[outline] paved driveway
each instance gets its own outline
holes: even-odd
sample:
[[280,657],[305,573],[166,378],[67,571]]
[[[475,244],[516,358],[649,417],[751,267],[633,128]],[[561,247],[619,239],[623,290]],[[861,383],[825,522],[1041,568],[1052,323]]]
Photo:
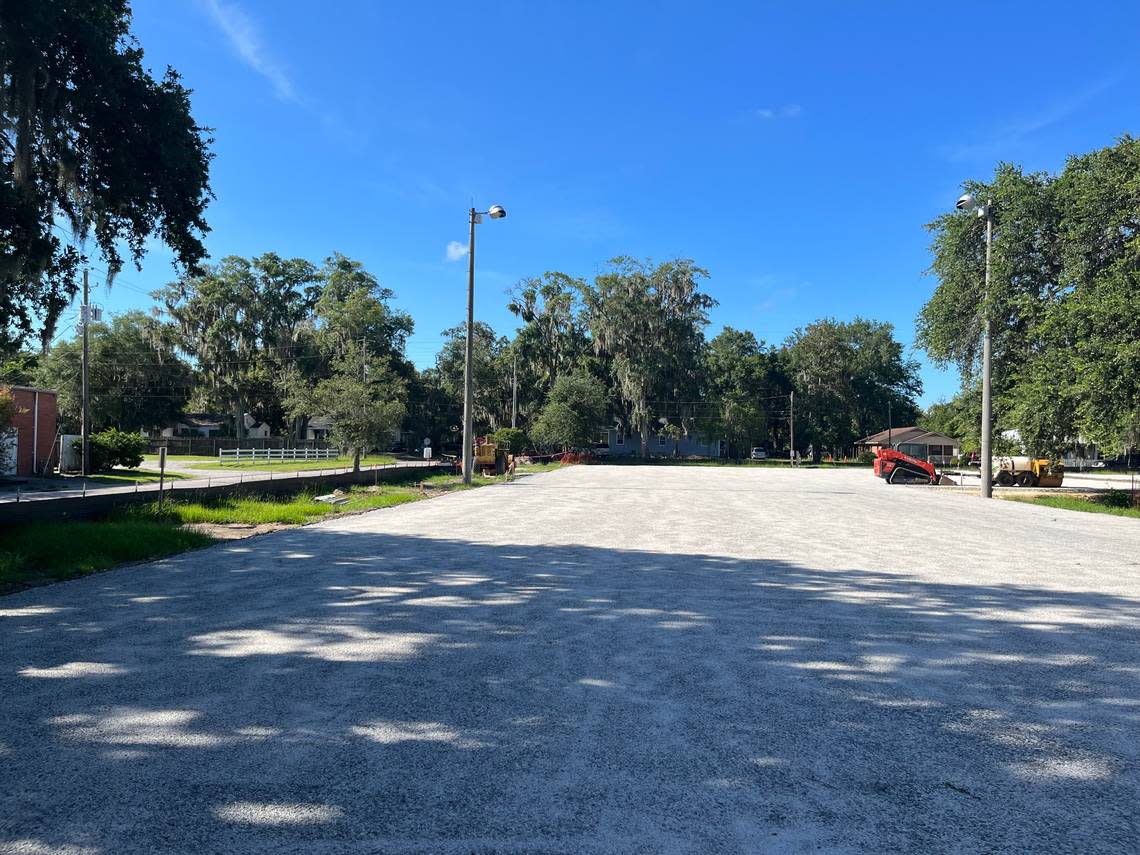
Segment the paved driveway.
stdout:
[[581,467],[237,543],[0,599],[0,852],[528,853],[533,852],[1135,852],[1140,838],[1140,523],[879,483],[866,471]]

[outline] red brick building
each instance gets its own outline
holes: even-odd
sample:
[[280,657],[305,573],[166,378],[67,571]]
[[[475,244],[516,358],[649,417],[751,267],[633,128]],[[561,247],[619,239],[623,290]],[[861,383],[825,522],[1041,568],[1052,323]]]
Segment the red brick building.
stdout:
[[[15,429],[15,458],[14,475],[25,476],[43,473],[45,463],[54,462],[53,454],[55,445],[57,424],[57,392],[53,390],[19,386],[10,387],[16,406],[16,411],[11,427]],[[13,472],[12,460],[7,460],[7,470]]]

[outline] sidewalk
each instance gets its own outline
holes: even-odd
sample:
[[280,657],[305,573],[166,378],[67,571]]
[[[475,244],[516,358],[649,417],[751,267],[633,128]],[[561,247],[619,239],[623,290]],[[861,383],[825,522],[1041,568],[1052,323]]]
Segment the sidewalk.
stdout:
[[[29,479],[29,487],[33,481],[39,487],[30,490],[20,485],[0,489],[0,505],[19,502],[39,502],[90,496],[104,496],[117,494],[152,493],[157,497],[160,486],[158,481],[132,484],[116,485],[88,482],[83,479]],[[171,466],[169,470],[182,474],[194,474],[199,477],[167,479],[163,487],[166,495],[175,494],[185,489],[270,481],[283,479],[312,478],[316,484],[325,476],[352,473],[352,466],[332,466],[328,468],[293,471],[206,472],[196,471],[188,467]],[[413,460],[360,467],[362,472],[385,470],[395,468],[422,468],[439,464],[439,461],[423,461]],[[45,483],[60,486],[43,489]],[[63,486],[68,480],[75,486]]]

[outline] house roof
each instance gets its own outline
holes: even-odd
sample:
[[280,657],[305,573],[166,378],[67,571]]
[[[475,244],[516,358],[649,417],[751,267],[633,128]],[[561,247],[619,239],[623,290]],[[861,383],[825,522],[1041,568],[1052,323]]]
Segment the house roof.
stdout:
[[205,428],[212,427],[219,427],[226,422],[227,417],[216,414],[206,413],[185,413],[178,416],[174,421],[188,426]]
[[855,445],[886,445],[889,441],[893,444],[917,442],[942,445],[960,445],[960,440],[915,426],[900,426],[889,430],[884,430],[858,440]]
[[331,429],[334,425],[333,420],[327,416],[314,416],[310,418],[307,427],[318,430],[326,430]]

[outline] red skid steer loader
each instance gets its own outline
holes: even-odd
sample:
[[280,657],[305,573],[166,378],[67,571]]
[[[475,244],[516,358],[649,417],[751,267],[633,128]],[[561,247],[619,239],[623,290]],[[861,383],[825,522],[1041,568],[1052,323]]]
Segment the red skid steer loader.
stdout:
[[879,448],[873,466],[874,474],[892,484],[927,484],[954,483],[938,474],[933,464],[889,448]]

